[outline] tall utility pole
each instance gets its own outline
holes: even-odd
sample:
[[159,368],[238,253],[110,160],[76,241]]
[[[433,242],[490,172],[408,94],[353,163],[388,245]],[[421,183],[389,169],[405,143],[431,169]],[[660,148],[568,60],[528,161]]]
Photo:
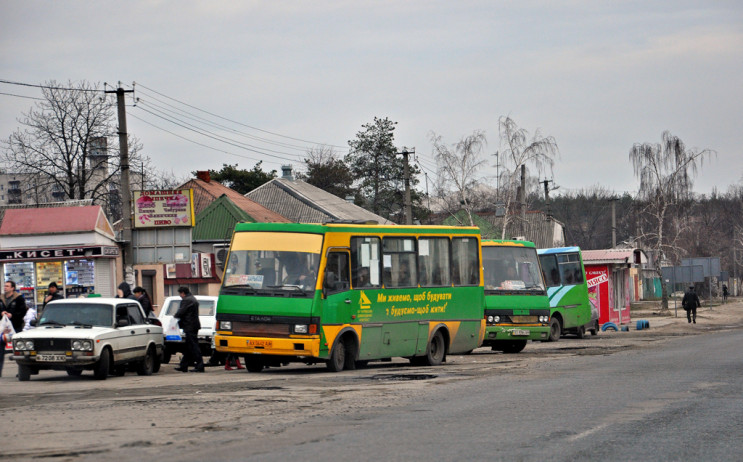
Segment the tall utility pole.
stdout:
[[521,198],[521,236],[526,238],[526,227],[527,229],[526,220],[526,206],[527,208],[526,199],[526,168],[525,164],[521,164],[521,186],[520,190]]
[[550,182],[554,183],[554,181],[545,179],[545,180],[541,182],[544,186],[545,202],[547,219],[549,220],[551,217],[550,201],[549,196],[549,190],[550,192],[549,186],[548,186]]
[[122,237],[124,250],[123,255],[124,278],[128,283],[133,283],[133,273],[132,266],[133,262],[132,253],[132,244],[131,197],[129,177],[129,159],[127,133],[125,103],[125,93],[133,93],[133,90],[124,90],[119,81],[119,87],[114,91],[105,91],[105,93],[115,93],[117,97],[118,114],[120,155],[121,180],[120,191],[122,206],[123,235]]
[[403,152],[400,153],[403,155],[404,167],[404,175],[405,193],[404,202],[405,212],[405,224],[409,225],[413,225],[412,214],[412,208],[410,188],[410,172],[408,158],[409,154],[415,154],[415,148],[412,149],[412,151],[408,151],[407,148],[403,148]]
[[612,228],[612,247],[610,248],[616,248],[616,201],[619,199],[615,197],[616,198],[609,199],[611,203]]

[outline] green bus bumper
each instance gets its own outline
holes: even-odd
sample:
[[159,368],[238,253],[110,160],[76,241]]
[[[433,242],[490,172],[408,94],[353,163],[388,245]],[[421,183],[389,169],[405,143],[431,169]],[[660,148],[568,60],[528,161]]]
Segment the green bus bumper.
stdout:
[[550,329],[548,325],[542,326],[527,326],[505,325],[498,325],[494,326],[487,326],[483,342],[483,346],[491,346],[493,342],[509,340],[535,340],[539,341],[546,340],[549,336]]

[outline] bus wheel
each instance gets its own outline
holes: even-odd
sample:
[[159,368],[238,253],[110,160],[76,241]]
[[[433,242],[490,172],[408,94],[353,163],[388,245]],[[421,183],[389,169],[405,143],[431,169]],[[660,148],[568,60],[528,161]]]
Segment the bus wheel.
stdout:
[[250,358],[246,356],[243,357],[245,364],[246,371],[255,373],[263,371],[264,365],[260,360],[255,358]]
[[595,324],[590,330],[590,332],[592,336],[596,336],[598,332],[599,328],[599,324],[597,319],[595,322]]
[[429,366],[438,366],[443,362],[445,355],[445,342],[441,331],[437,331],[430,340],[427,346],[425,360],[425,364]]
[[346,343],[343,339],[339,339],[336,344],[327,363],[327,367],[329,371],[334,372],[339,372],[343,370],[346,362],[346,357],[347,353],[346,348]]
[[548,341],[555,342],[559,340],[562,332],[562,328],[559,319],[553,317],[550,320],[550,329]]
[[500,349],[506,354],[517,353],[521,352],[525,348],[527,344],[527,340],[513,340],[504,343]]

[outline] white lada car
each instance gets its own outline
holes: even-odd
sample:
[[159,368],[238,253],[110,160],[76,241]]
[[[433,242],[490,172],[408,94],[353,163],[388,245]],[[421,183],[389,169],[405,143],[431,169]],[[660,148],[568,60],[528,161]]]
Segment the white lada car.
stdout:
[[84,370],[92,370],[96,379],[105,380],[109,374],[122,375],[129,369],[134,369],[140,375],[149,375],[159,370],[163,351],[163,330],[158,320],[146,318],[143,310],[136,300],[116,298],[76,298],[49,302],[34,328],[17,334],[12,339],[13,357],[18,365],[18,377],[20,381],[27,381],[40,370],[66,370],[70,376],[80,376]]

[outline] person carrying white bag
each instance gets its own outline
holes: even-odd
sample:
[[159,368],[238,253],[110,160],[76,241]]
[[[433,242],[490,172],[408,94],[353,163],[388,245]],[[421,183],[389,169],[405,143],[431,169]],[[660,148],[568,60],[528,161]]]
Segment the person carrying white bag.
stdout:
[[12,338],[15,333],[14,327],[8,316],[4,314],[0,320],[0,376],[2,376],[2,370],[4,363],[6,344],[10,344]]

